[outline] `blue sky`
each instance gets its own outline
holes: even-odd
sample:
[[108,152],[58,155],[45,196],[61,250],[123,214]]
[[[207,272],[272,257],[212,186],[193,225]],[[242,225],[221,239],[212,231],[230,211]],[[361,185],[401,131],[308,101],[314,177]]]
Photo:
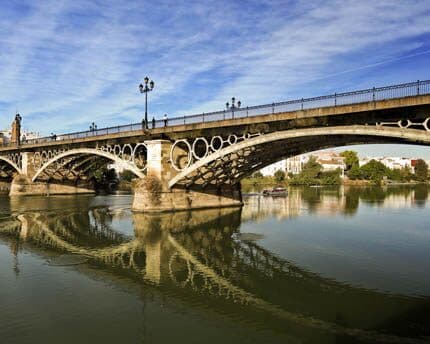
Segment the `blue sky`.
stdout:
[[[150,116],[161,117],[165,112],[171,116],[223,109],[226,101],[235,95],[245,105],[251,105],[424,79],[430,79],[430,1],[422,1],[285,1],[269,0],[247,1],[120,1],[44,0],[20,1],[8,0],[0,3],[0,127],[8,127],[17,109],[24,116],[24,127],[46,134],[85,130],[93,120],[99,127],[137,122],[142,119],[144,99],[136,87],[147,74],[154,80],[156,87],[150,95]],[[430,148],[389,145],[363,149],[375,155],[390,154],[430,158]]]

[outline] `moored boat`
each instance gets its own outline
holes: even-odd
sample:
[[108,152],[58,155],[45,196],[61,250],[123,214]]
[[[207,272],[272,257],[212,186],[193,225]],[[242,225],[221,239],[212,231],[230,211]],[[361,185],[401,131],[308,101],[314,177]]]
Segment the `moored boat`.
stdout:
[[263,190],[263,196],[286,196],[288,195],[288,191],[286,188],[280,187],[276,187],[270,190],[268,189]]

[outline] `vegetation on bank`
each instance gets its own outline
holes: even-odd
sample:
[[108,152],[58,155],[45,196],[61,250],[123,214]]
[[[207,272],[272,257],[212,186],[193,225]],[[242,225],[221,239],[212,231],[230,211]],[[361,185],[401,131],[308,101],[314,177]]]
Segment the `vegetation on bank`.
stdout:
[[342,169],[337,169],[333,171],[322,171],[322,165],[318,163],[315,157],[311,156],[308,161],[303,167],[301,172],[297,175],[290,175],[289,185],[338,185],[342,183],[341,177]]
[[378,185],[390,183],[428,183],[429,179],[428,166],[425,161],[421,159],[417,160],[414,171],[408,167],[397,169],[390,169],[380,162],[375,160],[371,160],[360,167],[357,153],[353,151],[348,150],[339,154],[344,158],[346,180],[341,180],[342,170],[338,169],[333,171],[323,171],[322,165],[317,162],[316,158],[311,156],[307,163],[303,167],[301,172],[297,175],[289,174],[287,178],[284,171],[280,170],[276,171],[274,176],[264,176],[259,172],[254,173],[251,177],[247,178],[242,181],[242,186],[246,189],[253,187],[265,187],[295,185],[338,185],[345,183],[354,185],[367,184]]
[[359,160],[356,152],[352,151],[346,151],[340,154],[345,157],[346,171],[347,177],[351,180],[364,180],[369,181],[373,184],[378,185],[391,182],[404,183],[427,183],[429,179],[428,170],[428,166],[424,160],[418,159],[416,163],[414,172],[408,166],[398,169],[393,169],[389,168],[380,162],[375,160],[371,160],[366,164],[359,166]]
[[[414,172],[408,166],[400,169],[390,169],[380,162],[375,160],[371,160],[364,165],[359,166],[359,161],[357,153],[348,149],[340,154],[344,159],[345,167],[346,183],[341,179],[342,170],[338,169],[333,171],[323,171],[322,165],[318,163],[315,157],[311,156],[306,164],[302,167],[302,171],[296,175],[290,174],[287,176],[285,172],[281,170],[276,171],[274,176],[263,176],[261,172],[256,172],[251,176],[242,181],[242,186],[245,192],[257,188],[269,188],[277,186],[298,185],[339,185],[343,183],[354,185],[360,185],[367,184],[378,185],[392,183],[428,183],[429,179],[428,166],[424,160],[420,159],[416,161]],[[126,170],[118,174],[112,169],[105,168],[94,170],[92,179],[97,190],[107,192],[118,190],[132,192],[137,181],[133,173]]]

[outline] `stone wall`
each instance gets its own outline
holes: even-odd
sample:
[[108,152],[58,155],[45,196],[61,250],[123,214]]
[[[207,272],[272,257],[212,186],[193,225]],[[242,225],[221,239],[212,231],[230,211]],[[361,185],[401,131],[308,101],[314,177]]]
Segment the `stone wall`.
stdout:
[[60,184],[52,183],[36,182],[32,182],[27,176],[23,175],[19,175],[14,178],[11,185],[9,195],[14,196],[44,195],[52,195],[75,194],[86,194],[95,192],[91,185],[87,183],[81,183],[76,185],[72,184]]
[[239,187],[224,187],[219,190],[203,190],[199,191],[193,190],[173,189],[169,191],[162,191],[155,195],[150,191],[142,187],[137,187],[134,194],[133,207],[133,211],[154,212],[177,211],[196,209],[231,207],[240,207],[242,203],[241,191]]

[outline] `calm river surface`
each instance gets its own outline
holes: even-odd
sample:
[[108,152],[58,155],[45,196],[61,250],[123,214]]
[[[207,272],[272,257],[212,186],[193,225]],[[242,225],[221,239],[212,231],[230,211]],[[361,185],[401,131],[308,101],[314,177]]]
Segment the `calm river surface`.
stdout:
[[158,343],[415,343],[428,342],[430,335],[430,202],[427,187],[392,187],[388,188],[291,188],[288,197],[246,196],[244,209],[208,210],[159,215],[133,214],[130,209],[132,199],[130,195],[11,198],[0,195],[0,344],[44,343]]

